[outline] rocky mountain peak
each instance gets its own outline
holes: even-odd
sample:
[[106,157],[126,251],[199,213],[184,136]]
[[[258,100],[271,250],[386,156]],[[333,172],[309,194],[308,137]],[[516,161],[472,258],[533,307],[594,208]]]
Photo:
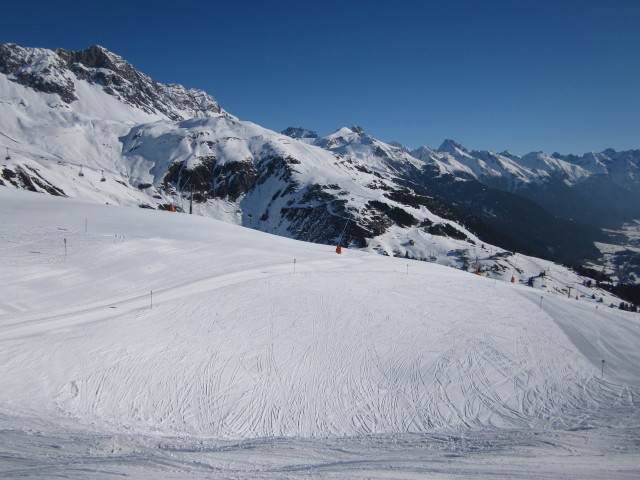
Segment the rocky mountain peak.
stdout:
[[319,137],[316,132],[305,128],[299,127],[289,127],[280,133],[284,135],[294,138],[298,139],[309,138],[314,139]]
[[63,49],[50,50],[20,47],[13,44],[0,45],[0,73],[4,73],[11,80],[40,92],[58,95],[63,102],[70,104],[77,100],[74,81],[78,80],[101,86],[104,92],[115,97],[120,101],[149,114],[161,115],[176,121],[197,117],[208,117],[221,114],[230,116],[223,111],[214,97],[196,89],[187,89],[180,85],[162,85],[140,72],[121,57],[98,45],[76,52]]
[[19,84],[29,87],[37,91],[49,94],[58,94],[63,102],[70,103],[76,100],[73,82],[68,74],[65,62],[53,52],[47,49],[22,47],[11,43],[0,45],[0,73],[7,75],[8,79]]
[[350,129],[351,131],[359,136],[363,137],[367,135],[366,134],[363,128],[359,126],[354,126],[350,127]]
[[98,45],[94,45],[86,49],[76,52],[71,51],[59,48],[54,52],[63,59],[68,64],[78,63],[83,65],[88,68],[103,68],[117,72],[121,72],[124,68],[133,69],[133,67],[121,57]]
[[457,151],[468,153],[468,150],[460,144],[450,139],[445,139],[437,150],[438,152],[443,153],[449,153],[454,154],[459,152]]

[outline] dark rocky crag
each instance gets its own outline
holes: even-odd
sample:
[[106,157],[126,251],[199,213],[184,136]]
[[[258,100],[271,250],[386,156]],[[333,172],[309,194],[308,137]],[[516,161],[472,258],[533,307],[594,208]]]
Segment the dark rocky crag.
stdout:
[[[77,100],[71,75],[90,83],[102,86],[105,92],[150,114],[161,114],[174,121],[197,117],[203,117],[224,113],[215,98],[198,89],[186,89],[180,85],[163,85],[144,75],[123,59],[100,46],[93,46],[77,52],[57,48],[54,54],[44,49],[28,49],[12,44],[0,45],[0,73],[7,75],[9,79],[43,93],[58,94],[63,102],[69,104]],[[41,68],[24,68],[38,64]]]

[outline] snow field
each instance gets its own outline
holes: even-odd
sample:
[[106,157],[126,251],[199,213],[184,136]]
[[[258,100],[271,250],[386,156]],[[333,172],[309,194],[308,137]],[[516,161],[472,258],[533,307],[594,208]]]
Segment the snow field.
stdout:
[[[104,430],[169,435],[199,435],[217,438],[348,436],[460,430],[578,428],[607,425],[621,419],[609,413],[613,407],[634,415],[640,380],[637,368],[640,327],[636,316],[545,294],[541,309],[539,291],[493,281],[425,262],[409,262],[351,250],[338,257],[331,247],[297,242],[194,216],[103,206],[2,189],[2,256],[0,309],[0,407],[7,413],[72,420]],[[600,357],[606,357],[605,374],[601,379]],[[68,253],[65,258],[62,238],[68,238]]]

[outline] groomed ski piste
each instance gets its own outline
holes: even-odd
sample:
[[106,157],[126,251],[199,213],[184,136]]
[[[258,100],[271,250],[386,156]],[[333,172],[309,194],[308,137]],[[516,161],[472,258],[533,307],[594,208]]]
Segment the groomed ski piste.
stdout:
[[338,256],[333,247],[296,241],[197,216],[103,205],[0,187],[0,477],[7,478],[397,478],[638,478],[640,467],[640,315],[483,277],[447,267],[348,249]]

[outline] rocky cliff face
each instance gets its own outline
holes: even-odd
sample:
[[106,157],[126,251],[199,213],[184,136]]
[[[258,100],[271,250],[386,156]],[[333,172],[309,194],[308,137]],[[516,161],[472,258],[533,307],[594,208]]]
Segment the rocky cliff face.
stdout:
[[0,73],[6,75],[8,79],[30,88],[38,92],[59,95],[63,102],[70,103],[77,99],[74,93],[75,89],[72,78],[69,74],[67,65],[63,59],[50,50],[38,48],[26,48],[11,44],[0,45]]
[[0,45],[0,72],[6,75],[11,80],[43,93],[58,94],[63,102],[70,104],[77,99],[74,81],[78,80],[101,86],[104,92],[149,114],[160,114],[171,120],[183,120],[188,118],[203,117],[225,113],[213,97],[200,90],[186,89],[180,85],[163,85],[143,74],[119,56],[99,46],[93,46],[81,51],[74,52],[58,48],[55,52],[44,49],[26,48],[11,44]]

